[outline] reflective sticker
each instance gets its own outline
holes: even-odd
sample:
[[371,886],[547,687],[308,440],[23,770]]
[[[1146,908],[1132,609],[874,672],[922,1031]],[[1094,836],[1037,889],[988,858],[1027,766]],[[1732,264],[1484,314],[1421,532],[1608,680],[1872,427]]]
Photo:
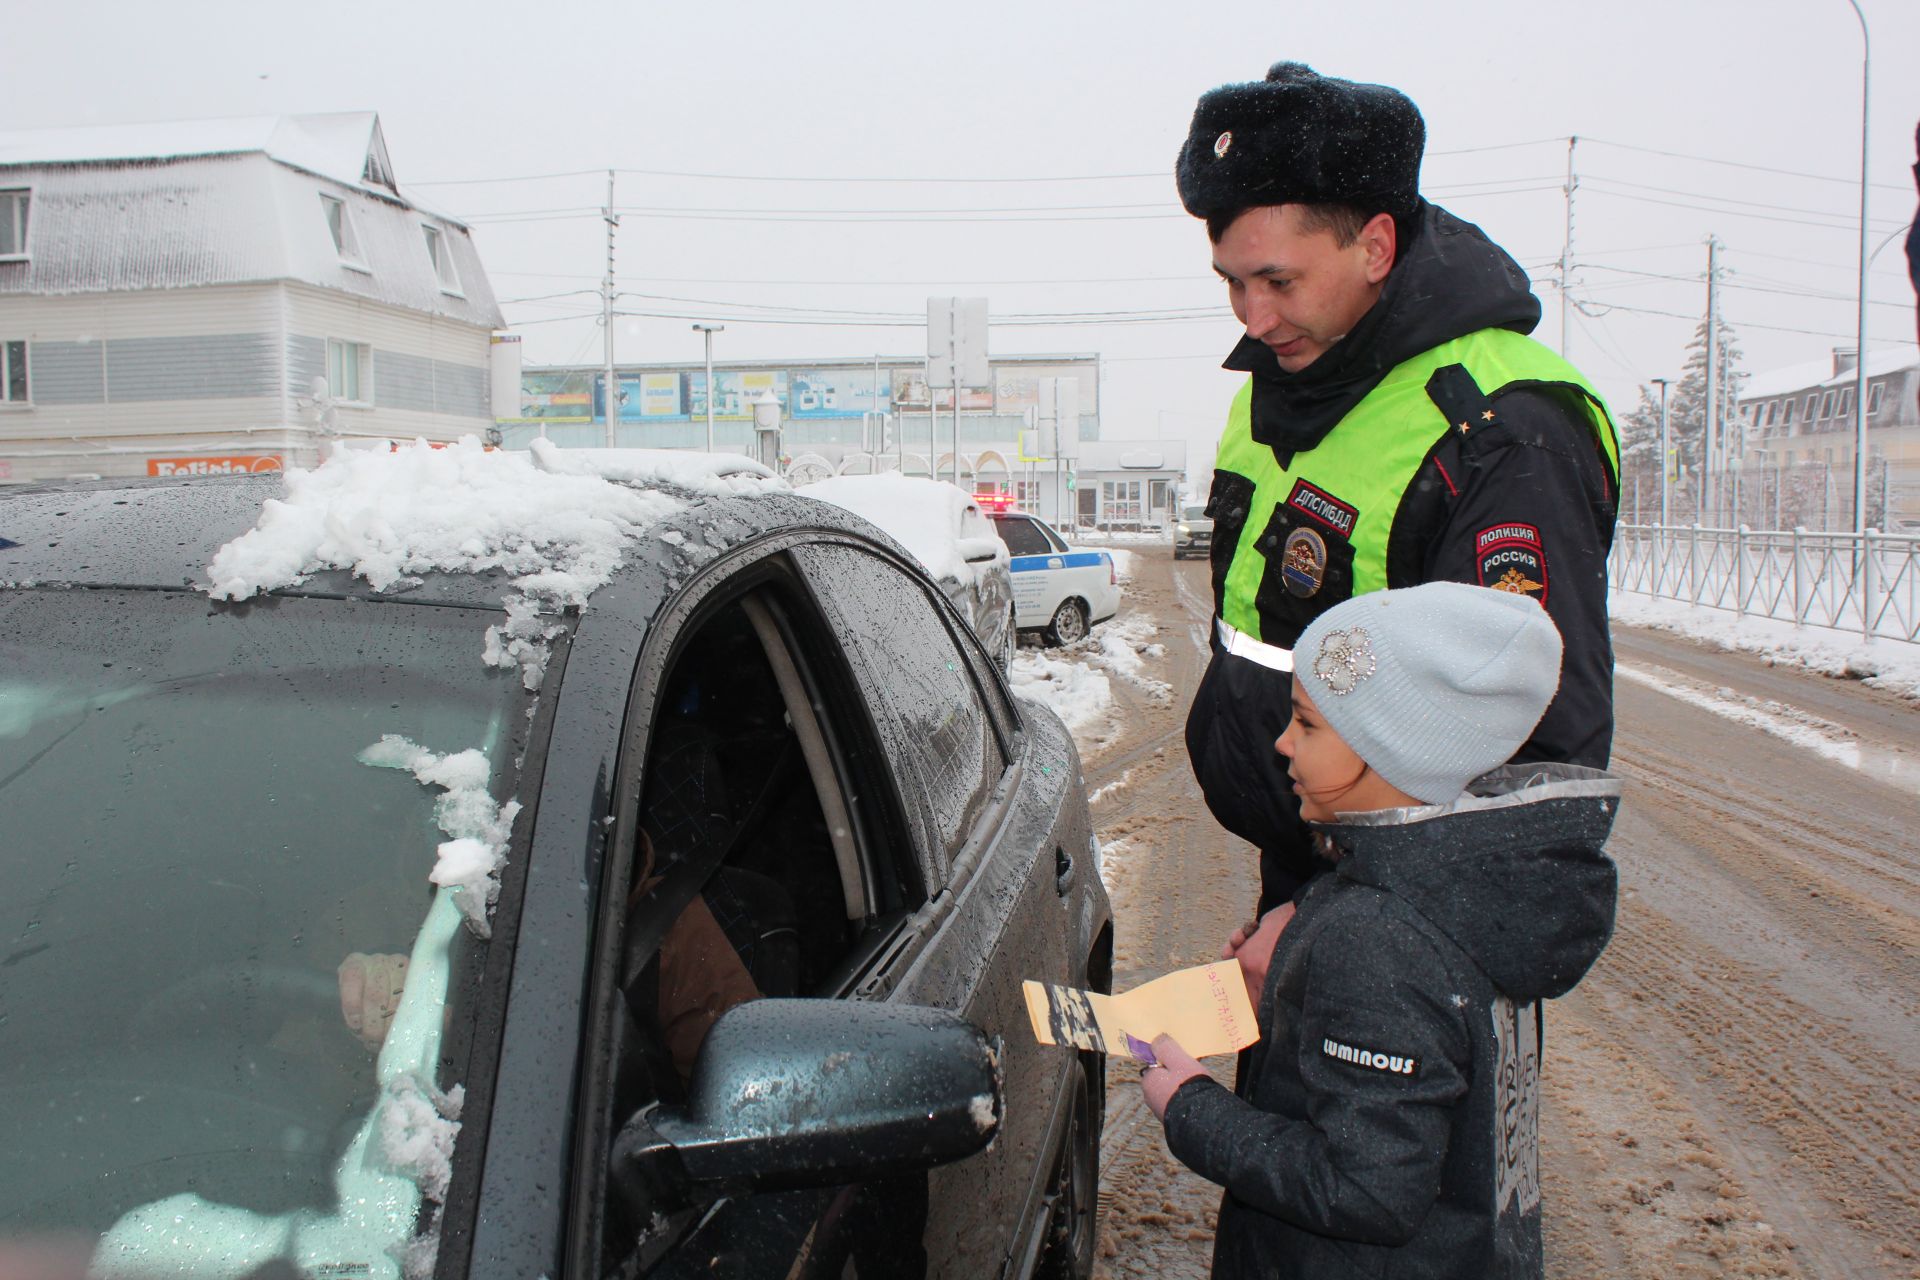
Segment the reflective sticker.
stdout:
[[1317,593],[1323,583],[1328,559],[1326,542],[1315,530],[1297,527],[1288,536],[1283,549],[1281,570],[1283,584],[1287,592],[1299,598],[1308,598]]
[[1544,606],[1548,595],[1548,574],[1542,539],[1537,528],[1529,524],[1511,523],[1488,527],[1475,535],[1475,553],[1479,585],[1512,593],[1532,596]]
[[1539,1112],[1540,1043],[1533,1005],[1516,1006],[1508,997],[1498,996],[1491,1009],[1496,1044],[1494,1157],[1496,1212],[1503,1212],[1516,1201],[1521,1214],[1532,1213],[1540,1203],[1538,1118]]

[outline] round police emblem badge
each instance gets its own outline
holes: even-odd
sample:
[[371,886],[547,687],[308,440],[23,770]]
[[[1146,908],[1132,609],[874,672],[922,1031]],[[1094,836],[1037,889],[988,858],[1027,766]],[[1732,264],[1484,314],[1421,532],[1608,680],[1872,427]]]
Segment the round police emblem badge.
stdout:
[[1292,530],[1284,544],[1281,568],[1283,585],[1288,592],[1302,599],[1315,595],[1323,584],[1328,558],[1326,543],[1316,531],[1305,527]]
[[1217,158],[1223,158],[1230,148],[1233,140],[1231,131],[1225,131],[1218,136],[1213,146],[1213,152]]

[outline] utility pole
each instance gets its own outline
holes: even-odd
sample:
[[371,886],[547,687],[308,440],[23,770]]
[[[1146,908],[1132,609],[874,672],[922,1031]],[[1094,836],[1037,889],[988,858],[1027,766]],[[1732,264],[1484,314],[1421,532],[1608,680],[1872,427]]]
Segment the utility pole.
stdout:
[[1669,378],[1655,378],[1650,380],[1660,385],[1660,422],[1659,439],[1660,493],[1659,524],[1664,527],[1669,523],[1669,438],[1668,393]]
[[609,168],[607,202],[602,214],[607,225],[606,272],[602,285],[603,321],[605,340],[604,400],[605,418],[604,443],[607,448],[615,447],[619,394],[615,370],[615,335],[613,315],[613,304],[615,288],[615,233],[619,220],[614,210],[615,171]]
[[1559,263],[1559,288],[1562,304],[1561,319],[1560,353],[1564,359],[1568,350],[1570,315],[1572,307],[1569,291],[1569,279],[1572,261],[1573,222],[1574,218],[1573,199],[1578,184],[1574,166],[1577,135],[1568,138],[1567,173],[1564,191],[1565,216],[1563,250]]
[[1695,514],[1698,520],[1702,513],[1709,524],[1717,515],[1716,463],[1718,459],[1720,402],[1717,281],[1718,273],[1717,251],[1720,246],[1716,237],[1710,235],[1708,242],[1709,255],[1708,262],[1706,380],[1706,407],[1703,447],[1703,481],[1701,489],[1701,512]]

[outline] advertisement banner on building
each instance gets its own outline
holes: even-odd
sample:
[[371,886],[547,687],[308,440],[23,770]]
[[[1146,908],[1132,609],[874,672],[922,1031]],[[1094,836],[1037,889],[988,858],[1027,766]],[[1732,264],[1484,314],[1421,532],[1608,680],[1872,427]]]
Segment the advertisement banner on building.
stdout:
[[[764,391],[771,390],[786,414],[788,402],[788,376],[785,370],[757,370],[753,371],[715,371],[716,392],[714,414],[716,419],[747,419],[751,417],[751,402]],[[706,378],[703,370],[687,374],[689,414],[692,418],[703,419],[706,414]]]
[[679,374],[671,372],[661,373],[642,373],[639,382],[639,415],[644,418],[684,418],[681,378]]
[[283,458],[279,455],[218,455],[212,456],[166,458],[150,458],[147,462],[147,474],[151,477],[230,475],[281,471]]
[[1015,365],[999,366],[995,368],[994,408],[997,413],[1007,415],[1020,414],[1030,407],[1038,407],[1040,382],[1044,378],[1076,378],[1080,385],[1078,409],[1082,415],[1097,415],[1097,380],[1094,366],[1090,363],[1048,365]]
[[839,368],[795,370],[789,374],[788,416],[797,419],[840,418],[859,417],[868,412],[889,410],[891,386],[884,370],[876,396],[874,368],[870,365]]
[[550,373],[523,372],[521,380],[520,410],[522,419],[585,422],[594,419],[597,383],[586,373]]
[[[926,411],[930,400],[936,409],[947,412],[953,408],[953,388],[929,388],[924,371],[911,369],[892,371],[892,394],[894,406],[903,411]],[[962,411],[990,412],[995,408],[992,388],[963,388],[961,394]]]

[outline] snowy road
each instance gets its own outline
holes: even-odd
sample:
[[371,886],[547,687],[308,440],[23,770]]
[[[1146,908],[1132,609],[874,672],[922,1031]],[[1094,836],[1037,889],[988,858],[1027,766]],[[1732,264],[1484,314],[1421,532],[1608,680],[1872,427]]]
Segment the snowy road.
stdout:
[[[1543,1137],[1550,1277],[1840,1276],[1920,1278],[1920,705],[1874,690],[1624,627],[1615,633],[1620,669],[1615,767],[1628,780],[1627,803],[1610,849],[1622,866],[1623,894],[1617,938],[1585,985],[1549,1010]],[[1079,658],[1108,676],[1109,715],[1084,714],[1080,735],[1118,923],[1117,987],[1207,958],[1254,900],[1253,851],[1212,824],[1187,769],[1181,737],[1185,710],[1204,664],[1206,565],[1174,562],[1162,547],[1140,547],[1120,624],[1142,659],[1136,672],[1095,652]],[[1103,1164],[1101,1276],[1204,1277],[1218,1192],[1173,1163],[1125,1065],[1112,1069]]]

